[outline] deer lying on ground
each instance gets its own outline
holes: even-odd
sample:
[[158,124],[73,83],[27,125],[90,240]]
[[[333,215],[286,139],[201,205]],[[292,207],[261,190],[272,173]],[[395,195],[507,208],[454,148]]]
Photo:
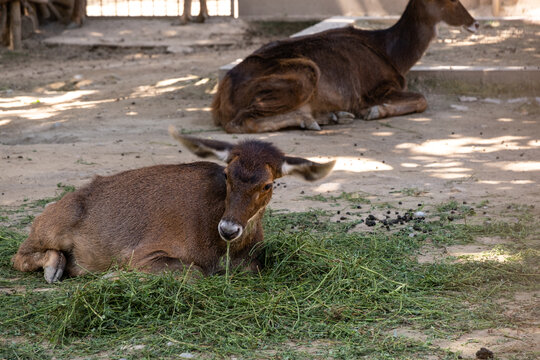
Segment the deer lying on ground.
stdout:
[[190,21],[201,23],[204,23],[205,19],[208,18],[208,12],[206,0],[199,0],[200,4],[200,9],[199,13],[195,18],[191,18],[191,8],[192,0],[184,0],[184,4],[183,13],[180,19],[180,25],[186,25]]
[[471,16],[458,0],[410,0],[400,20],[393,26],[384,30],[362,30],[351,27],[334,29],[314,34],[270,43],[257,50],[228,72],[220,84],[212,105],[214,122],[230,133],[251,133],[273,131],[289,127],[296,127],[319,130],[321,125],[332,123],[349,123],[355,118],[370,120],[425,111],[427,103],[423,95],[406,91],[405,75],[421,57],[436,34],[436,24],[442,21],[454,26],[462,26],[474,33],[479,25]]
[[166,271],[198,270],[206,276],[220,271],[219,261],[226,252],[227,242],[230,242],[230,264],[253,272],[259,269],[256,246],[263,241],[262,216],[271,198],[274,180],[287,174],[298,175],[309,181],[317,180],[329,174],[335,162],[319,164],[302,158],[286,156],[270,143],[252,140],[233,145],[226,142],[200,139],[181,135],[171,127],[170,134],[199,157],[214,156],[226,162],[226,167],[205,161],[176,165],[159,165],[132,170],[105,177],[98,176],[88,185],[63,197],[60,201],[48,206],[34,222],[29,236],[21,245],[12,260],[14,268],[21,271],[34,271],[43,268],[46,281],[50,283],[58,281],[64,276],[76,276],[91,272],[103,272],[115,265],[155,273]]

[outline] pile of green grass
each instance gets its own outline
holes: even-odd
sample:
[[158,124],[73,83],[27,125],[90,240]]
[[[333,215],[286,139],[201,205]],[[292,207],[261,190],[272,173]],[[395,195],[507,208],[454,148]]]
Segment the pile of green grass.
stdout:
[[[22,274],[11,270],[9,260],[25,236],[17,228],[0,227],[0,287],[23,286],[16,293],[0,292],[0,358],[43,358],[99,355],[106,348],[108,358],[177,358],[181,352],[201,353],[210,358],[234,354],[243,358],[343,358],[396,359],[421,358],[434,354],[452,359],[458,356],[434,348],[425,343],[395,336],[391,330],[400,327],[413,327],[433,337],[450,336],[474,329],[496,326],[505,322],[494,296],[515,288],[532,287],[539,280],[532,270],[540,258],[537,250],[516,246],[498,250],[513,254],[511,260],[503,263],[490,261],[446,261],[430,264],[419,264],[414,256],[428,240],[434,246],[468,242],[476,236],[511,236],[517,240],[529,237],[534,225],[526,221],[469,225],[447,220],[443,214],[453,210],[457,219],[469,216],[471,211],[451,203],[440,206],[432,220],[420,223],[421,229],[412,236],[409,226],[390,232],[379,226],[368,232],[355,230],[356,222],[332,222],[327,212],[282,213],[269,211],[264,218],[266,239],[261,258],[266,267],[259,275],[233,272],[227,277],[217,276],[195,279],[172,274],[158,276],[131,272],[118,272],[114,279],[104,278],[101,274],[66,280],[56,285],[46,285],[40,273]],[[50,291],[35,291],[38,287]]]

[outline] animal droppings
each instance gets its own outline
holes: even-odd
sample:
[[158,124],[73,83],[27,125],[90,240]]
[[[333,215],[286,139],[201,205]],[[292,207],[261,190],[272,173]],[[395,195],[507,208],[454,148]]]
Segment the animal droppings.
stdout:
[[494,356],[493,352],[488,349],[484,347],[481,348],[481,349],[476,352],[476,358],[479,359],[493,359],[494,357]]

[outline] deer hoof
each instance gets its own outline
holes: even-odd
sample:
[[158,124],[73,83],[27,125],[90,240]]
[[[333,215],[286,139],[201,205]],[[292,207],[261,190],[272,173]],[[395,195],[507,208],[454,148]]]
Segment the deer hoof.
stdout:
[[335,121],[339,124],[348,124],[352,123],[355,118],[355,115],[351,113],[344,111],[340,111],[336,113],[337,120]]
[[44,267],[44,276],[45,280],[49,283],[53,283],[58,281],[62,277],[66,265],[66,261],[65,257],[61,252],[54,250],[49,250],[49,258],[46,263]]
[[304,125],[306,129],[316,131],[321,131],[321,127],[319,125],[316,121],[312,121]]
[[380,114],[379,107],[377,106],[372,106],[368,111],[364,118],[364,120],[374,120],[380,118]]

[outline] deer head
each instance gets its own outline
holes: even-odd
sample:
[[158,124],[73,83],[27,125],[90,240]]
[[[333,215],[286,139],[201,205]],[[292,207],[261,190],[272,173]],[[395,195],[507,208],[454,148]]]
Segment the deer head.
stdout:
[[174,127],[170,127],[169,131],[172,136],[183,144],[192,152],[200,157],[214,157],[227,163],[224,172],[226,182],[227,194],[225,202],[225,211],[218,225],[218,230],[222,239],[226,241],[237,240],[260,219],[272,195],[274,180],[286,175],[296,175],[308,181],[314,181],[322,178],[330,173],[336,161],[324,163],[317,163],[303,158],[286,156],[278,149],[270,143],[254,140],[243,141],[237,144],[231,144],[227,142],[203,139],[181,135]]

